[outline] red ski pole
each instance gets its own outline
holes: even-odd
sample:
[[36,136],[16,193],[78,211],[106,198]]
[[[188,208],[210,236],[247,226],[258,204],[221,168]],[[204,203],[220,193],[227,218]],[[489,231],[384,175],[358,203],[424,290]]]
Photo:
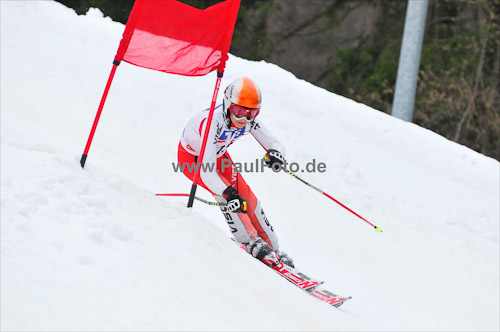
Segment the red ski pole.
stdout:
[[303,183],[307,185],[313,189],[319,192],[325,196],[332,200],[365,222],[371,226],[378,232],[382,232],[381,228],[373,224],[352,210],[331,196],[324,192],[320,189],[312,185],[301,178],[295,174],[289,171],[285,171],[289,174]]

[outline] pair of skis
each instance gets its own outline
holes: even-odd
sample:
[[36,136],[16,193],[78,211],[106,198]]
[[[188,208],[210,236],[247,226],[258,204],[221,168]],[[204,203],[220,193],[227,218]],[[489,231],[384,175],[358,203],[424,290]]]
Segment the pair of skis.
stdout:
[[[277,265],[275,260],[261,259],[261,261],[280,275],[287,280],[310,295],[334,307],[340,307],[343,303],[352,298],[352,296],[346,297],[335,294],[327,290],[322,287],[324,281],[319,281],[311,278],[301,272],[296,268],[287,265],[280,261]],[[242,249],[246,250],[246,246],[235,241]]]
[[278,265],[269,265],[264,258],[263,262],[287,280],[301,289],[307,292],[307,293],[328,304],[335,307],[340,307],[343,303],[352,298],[353,297],[346,297],[335,294],[321,287],[324,281],[318,281],[310,278],[295,268],[291,267],[279,261]]

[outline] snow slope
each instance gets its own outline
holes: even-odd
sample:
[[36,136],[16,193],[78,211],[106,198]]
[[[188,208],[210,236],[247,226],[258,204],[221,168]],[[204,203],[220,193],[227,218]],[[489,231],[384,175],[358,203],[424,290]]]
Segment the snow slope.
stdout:
[[[300,292],[233,244],[219,209],[195,203],[193,210],[185,208],[186,198],[157,198],[154,193],[189,192],[190,182],[172,169],[178,141],[187,118],[209,105],[216,74],[193,78],[170,75],[123,64],[118,68],[84,171],[78,165],[124,28],[93,9],[85,16],[77,16],[73,11],[54,1],[1,1],[1,331],[123,331],[206,330],[487,331],[499,330],[499,269],[500,171],[498,162],[447,140],[435,134],[309,84],[274,65],[230,56],[222,86],[242,75],[249,75],[261,86],[264,102],[261,115],[287,148],[288,159],[304,166],[313,159],[328,165],[325,173],[299,173],[303,178],[326,191],[383,229],[379,234],[358,218],[288,175],[269,172],[243,174],[260,199],[279,236],[282,249],[288,252],[303,271],[326,281],[325,288],[354,297],[340,309],[334,309]],[[235,161],[253,162],[264,154],[252,137],[246,137],[229,151]],[[199,188],[198,196],[210,199],[208,193]]]

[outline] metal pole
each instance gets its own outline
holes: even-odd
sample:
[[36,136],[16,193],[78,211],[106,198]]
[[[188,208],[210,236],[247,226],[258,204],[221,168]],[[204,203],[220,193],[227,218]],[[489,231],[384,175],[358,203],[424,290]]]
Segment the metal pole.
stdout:
[[395,91],[392,110],[392,115],[403,120],[410,122],[412,121],[420,61],[426,19],[428,3],[428,0],[408,0],[403,37],[400,55]]
[[[194,200],[195,199],[209,205],[214,206],[220,206],[224,207],[228,205],[225,203],[213,202],[194,196]],[[178,193],[173,193],[171,194],[156,194],[156,196],[177,196],[190,197],[190,194]]]

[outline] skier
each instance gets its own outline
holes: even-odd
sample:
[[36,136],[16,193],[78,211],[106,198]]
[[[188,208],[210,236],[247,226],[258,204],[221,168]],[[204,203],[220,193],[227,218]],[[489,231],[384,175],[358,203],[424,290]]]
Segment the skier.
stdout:
[[[261,121],[256,118],[260,111],[261,103],[261,92],[255,83],[247,77],[242,77],[227,86],[224,92],[223,103],[215,108],[211,128],[206,128],[207,118],[209,114],[208,109],[197,114],[190,119],[184,129],[178,148],[178,161],[182,166],[195,165],[198,159],[205,131],[210,129],[205,150],[203,164],[200,168],[200,177],[199,184],[213,195],[216,201],[228,204],[220,208],[236,240],[245,246],[248,253],[260,260],[265,259],[277,265],[280,261],[294,268],[293,260],[285,253],[279,250],[278,239],[274,229],[268,221],[260,202],[235,167],[231,158],[226,150],[232,144],[245,134],[251,133],[256,139],[267,151],[264,158],[265,165],[277,171],[283,167],[285,151],[283,146],[266,128]],[[183,173],[192,181],[195,173],[192,167],[183,167]]]

